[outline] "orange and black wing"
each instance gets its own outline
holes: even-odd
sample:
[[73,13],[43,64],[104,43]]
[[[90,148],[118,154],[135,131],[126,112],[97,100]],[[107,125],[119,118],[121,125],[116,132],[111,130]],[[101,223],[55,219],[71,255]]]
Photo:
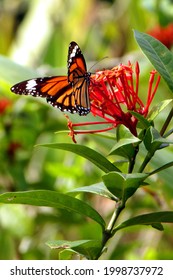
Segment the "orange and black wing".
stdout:
[[91,73],[87,72],[87,70],[85,60],[80,48],[77,43],[73,42],[71,42],[69,46],[68,59],[67,64],[68,62],[68,80],[70,84],[71,84],[74,91],[74,95],[76,107],[80,115],[85,115],[89,113],[90,111],[90,107],[89,94],[88,90],[89,90],[90,77]]
[[71,113],[75,113],[78,112],[75,102],[74,93],[73,89],[71,85],[68,81],[67,76],[52,76],[54,77],[50,77],[38,78],[24,81],[14,85],[11,89],[11,91],[17,94],[24,95],[30,95],[36,97],[41,97],[46,98],[47,102],[53,106],[58,108],[62,111],[67,111]]
[[80,115],[87,115],[90,111],[90,105],[88,89],[89,88],[90,76],[91,74],[87,72],[86,68],[86,64],[83,56],[79,47],[75,42],[71,42],[69,46],[68,59],[68,76],[54,76],[50,77],[38,78],[27,80],[14,85],[11,89],[11,91],[17,94],[24,95],[31,95],[35,97],[41,97],[46,98],[47,102],[53,106],[58,108],[62,111],[67,111],[71,113],[77,113]]

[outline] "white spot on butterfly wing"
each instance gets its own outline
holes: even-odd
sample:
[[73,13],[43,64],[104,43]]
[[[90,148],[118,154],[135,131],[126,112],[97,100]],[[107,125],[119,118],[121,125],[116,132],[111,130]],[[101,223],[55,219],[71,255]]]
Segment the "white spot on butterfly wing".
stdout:
[[26,90],[31,91],[29,90],[34,90],[35,88],[36,85],[37,87],[37,83],[35,79],[31,79],[33,80],[29,80],[26,84]]
[[77,50],[80,48],[76,45],[72,51],[70,55],[70,58],[72,58],[76,56]]

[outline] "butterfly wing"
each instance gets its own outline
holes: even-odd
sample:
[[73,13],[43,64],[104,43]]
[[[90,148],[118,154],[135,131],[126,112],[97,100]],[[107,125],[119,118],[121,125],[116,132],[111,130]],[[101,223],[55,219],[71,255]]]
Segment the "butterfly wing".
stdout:
[[85,115],[89,113],[90,111],[90,105],[88,89],[89,88],[90,78],[91,73],[87,72],[86,63],[80,48],[75,42],[71,42],[69,46],[68,59],[68,80],[71,85],[72,85],[74,92],[74,96],[76,107],[80,115]]
[[73,42],[71,42],[69,46],[68,57],[68,62],[67,60],[68,66],[68,81],[73,84],[74,80],[75,77],[79,76],[84,77],[87,72],[87,70],[85,60],[80,48],[77,43]]
[[11,91],[17,94],[24,95],[31,95],[35,97],[41,97],[46,98],[47,102],[53,106],[58,108],[62,111],[67,111],[71,113],[77,113],[80,115],[87,115],[90,111],[90,104],[88,90],[90,79],[91,74],[87,72],[85,60],[79,47],[75,42],[71,42],[69,46],[68,59],[68,76],[56,76],[40,78],[33,79],[24,81],[14,85],[11,89]]
[[58,108],[62,111],[67,111],[71,113],[75,113],[78,111],[75,104],[74,93],[74,91],[71,85],[68,81],[67,76],[54,76],[50,77],[38,78],[24,81],[14,85],[11,89],[11,91],[17,94],[24,95],[31,95],[35,97],[41,97],[46,98],[47,102],[53,106]]

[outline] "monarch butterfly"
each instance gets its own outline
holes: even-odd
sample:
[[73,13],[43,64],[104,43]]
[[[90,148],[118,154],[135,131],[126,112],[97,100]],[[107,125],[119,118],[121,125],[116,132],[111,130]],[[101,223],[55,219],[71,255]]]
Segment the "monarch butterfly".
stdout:
[[67,111],[71,113],[77,113],[80,115],[87,115],[90,111],[90,105],[88,89],[89,88],[90,80],[91,73],[87,71],[85,60],[82,53],[80,48],[77,43],[71,42],[69,46],[67,63],[68,69],[68,76],[55,76],[39,78],[32,79],[28,80],[18,83],[11,87],[11,91],[17,94],[31,95],[35,97],[41,97],[46,98],[47,102],[53,106],[58,108],[62,111]]

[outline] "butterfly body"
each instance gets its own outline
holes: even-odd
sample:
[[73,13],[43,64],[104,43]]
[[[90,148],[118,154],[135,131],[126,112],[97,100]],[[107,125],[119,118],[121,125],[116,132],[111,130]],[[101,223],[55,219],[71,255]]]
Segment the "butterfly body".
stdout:
[[32,79],[21,82],[15,85],[11,89],[11,91],[17,94],[24,95],[31,95],[35,97],[41,97],[46,98],[48,103],[64,112],[77,113],[80,115],[87,115],[90,111],[90,105],[88,89],[89,87],[91,73],[87,72],[85,60],[79,47],[75,42],[71,42],[69,46],[68,59],[67,61],[68,65],[68,76],[55,76],[39,78]]

